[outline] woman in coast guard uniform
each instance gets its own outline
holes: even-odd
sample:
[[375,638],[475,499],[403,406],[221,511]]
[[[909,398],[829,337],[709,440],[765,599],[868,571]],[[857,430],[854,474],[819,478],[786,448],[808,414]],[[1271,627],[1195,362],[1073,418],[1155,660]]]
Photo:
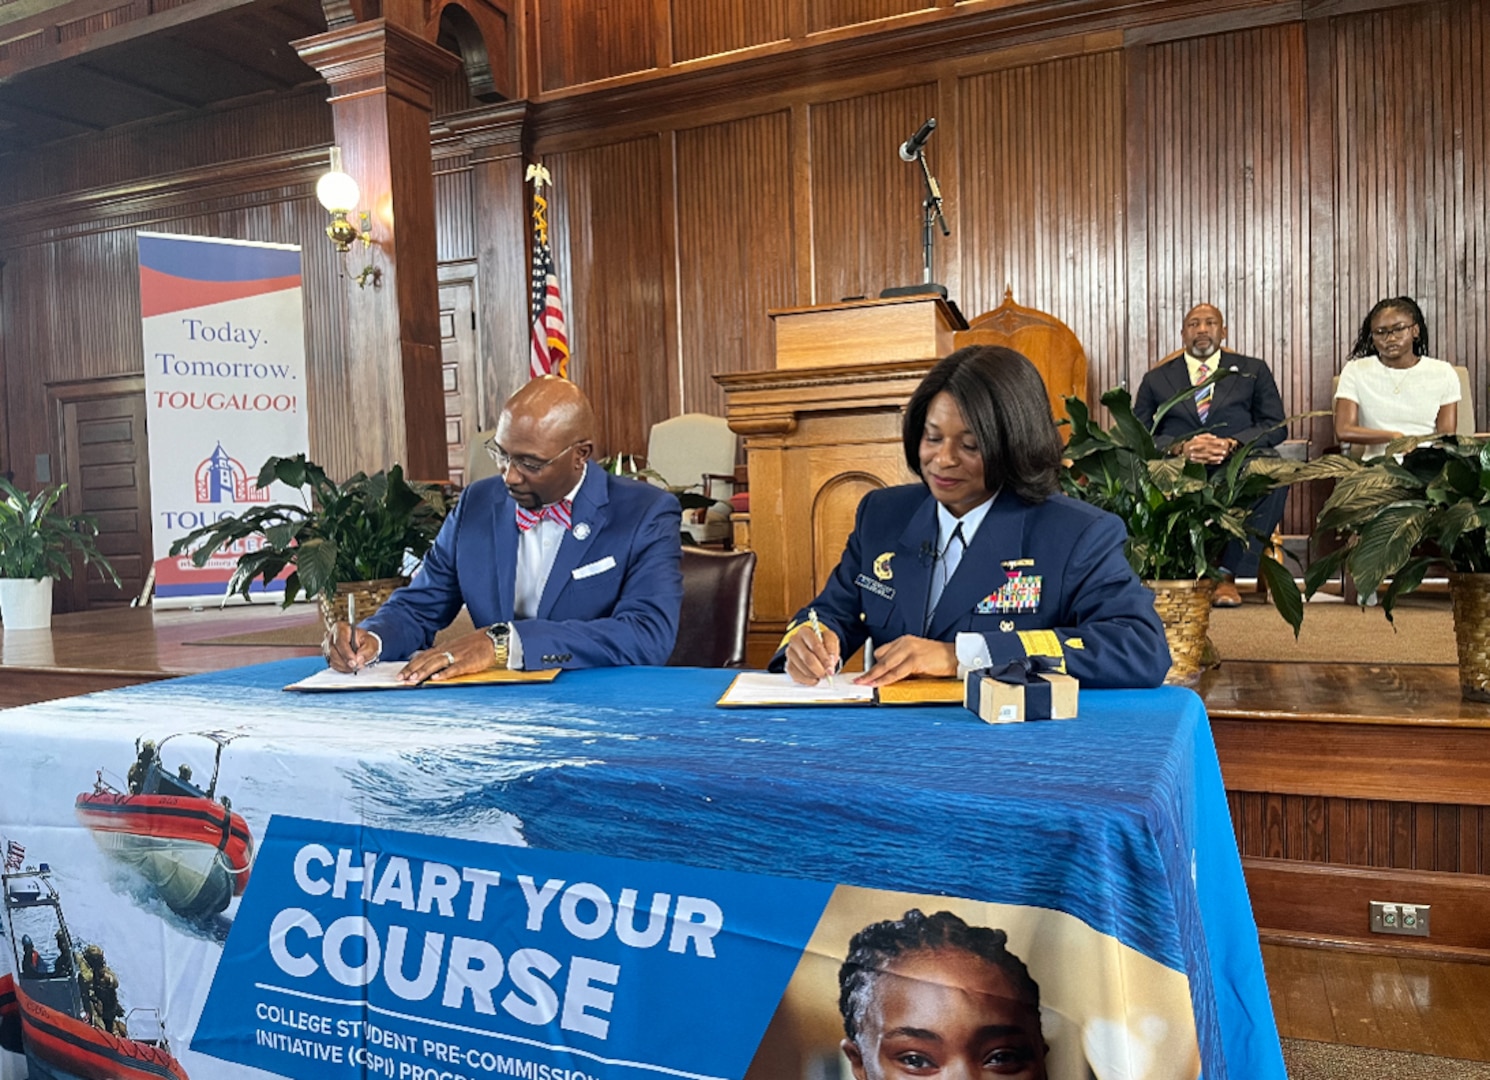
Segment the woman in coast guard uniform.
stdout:
[[[1158,686],[1170,667],[1170,656],[1151,592],[1139,582],[1124,557],[1125,525],[1115,516],[1057,492],[1062,448],[1039,373],[1021,353],[1000,347],[976,346],[956,351],[930,371],[908,403],[903,426],[905,460],[922,482],[875,491],[864,497],[842,558],[820,595],[794,617],[770,667],[802,683],[815,683],[871,638],[874,665],[855,682],[880,686],[914,675],[955,676],[972,669],[1034,655],[1054,658],[1061,669],[1091,688]],[[810,625],[813,614],[822,630],[820,638]]]

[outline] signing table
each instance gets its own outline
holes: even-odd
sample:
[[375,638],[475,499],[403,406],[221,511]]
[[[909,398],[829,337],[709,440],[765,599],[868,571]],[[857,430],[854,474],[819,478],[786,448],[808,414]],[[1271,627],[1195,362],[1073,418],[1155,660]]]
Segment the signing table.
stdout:
[[[164,1028],[171,1066],[139,1076],[459,1079],[504,1076],[550,1080],[829,1076],[841,1071],[837,971],[855,931],[917,908],[1004,930],[1038,986],[1050,1078],[1281,1078],[1285,1075],[1213,743],[1199,698],[1185,690],[1082,692],[1079,719],[990,727],[957,706],[725,710],[714,706],[731,673],[667,668],[566,672],[551,684],[307,695],[281,692],[319,662],[295,659],[0,712],[0,827],[12,870],[56,893],[56,904],[11,902],[18,875],[7,876],[7,946],[27,928],[45,969],[59,959],[47,913],[62,912],[75,951],[97,943],[117,978],[130,1036],[106,1047],[82,1025],[80,1054],[142,1054],[142,1030]],[[126,774],[147,738],[173,777],[190,770],[168,804],[129,795]],[[184,874],[229,882],[222,902],[181,900]],[[38,1015],[27,1014],[31,1054],[57,1054]],[[25,1058],[0,1051],[0,1077],[25,1076]]]

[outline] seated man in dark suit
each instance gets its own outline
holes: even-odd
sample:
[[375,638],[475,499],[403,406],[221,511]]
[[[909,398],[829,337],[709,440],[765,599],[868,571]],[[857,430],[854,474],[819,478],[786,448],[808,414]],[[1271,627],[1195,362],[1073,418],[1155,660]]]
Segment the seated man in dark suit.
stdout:
[[[1235,372],[1169,410],[1160,420],[1154,437],[1157,445],[1214,469],[1223,465],[1237,450],[1255,441],[1252,453],[1270,453],[1286,436],[1284,407],[1270,369],[1262,360],[1221,350],[1226,334],[1223,315],[1216,306],[1202,303],[1186,314],[1182,327],[1183,353],[1149,371],[1143,379],[1133,406],[1136,416],[1151,427],[1158,408],[1166,401],[1223,369]],[[1227,574],[1214,593],[1213,606],[1232,607],[1242,603],[1233,579],[1256,576],[1263,541],[1233,542],[1224,550],[1220,563]],[[1258,501],[1249,523],[1265,537],[1270,537],[1281,520],[1287,491],[1281,487]]]
[[[327,646],[328,662],[338,671],[354,671],[381,658],[410,659],[400,674],[408,682],[436,681],[498,667],[533,669],[665,664],[674,647],[682,595],[680,506],[675,496],[656,487],[610,474],[590,461],[595,420],[591,404],[577,386],[554,376],[531,380],[506,402],[488,449],[503,474],[477,481],[464,491],[413,580],[356,629],[340,622]],[[438,651],[428,651],[436,633],[452,621],[464,603],[478,629]]]

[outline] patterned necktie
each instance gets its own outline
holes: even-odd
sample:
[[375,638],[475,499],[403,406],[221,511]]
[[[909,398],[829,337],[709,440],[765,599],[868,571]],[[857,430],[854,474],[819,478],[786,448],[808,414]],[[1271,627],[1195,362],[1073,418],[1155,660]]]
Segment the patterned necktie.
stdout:
[[[1207,421],[1212,395],[1213,385],[1204,385],[1195,390],[1194,394],[1197,411],[1202,424]],[[1197,384],[1205,382],[1211,373],[1207,363],[1201,362],[1197,368]]]
[[515,506],[516,522],[520,532],[526,532],[545,519],[553,520],[566,530],[570,528],[572,502],[568,498],[557,503],[546,506],[532,512],[520,506]]

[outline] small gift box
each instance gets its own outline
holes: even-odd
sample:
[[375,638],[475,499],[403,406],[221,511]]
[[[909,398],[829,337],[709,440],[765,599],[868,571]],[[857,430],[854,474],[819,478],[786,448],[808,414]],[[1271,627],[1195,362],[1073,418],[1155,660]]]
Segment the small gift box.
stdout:
[[1075,678],[1057,671],[1058,663],[1054,658],[1033,656],[1009,661],[1003,665],[969,671],[965,677],[964,702],[966,707],[987,723],[1010,723],[1033,719],[1063,719],[1076,717],[1079,684]]

